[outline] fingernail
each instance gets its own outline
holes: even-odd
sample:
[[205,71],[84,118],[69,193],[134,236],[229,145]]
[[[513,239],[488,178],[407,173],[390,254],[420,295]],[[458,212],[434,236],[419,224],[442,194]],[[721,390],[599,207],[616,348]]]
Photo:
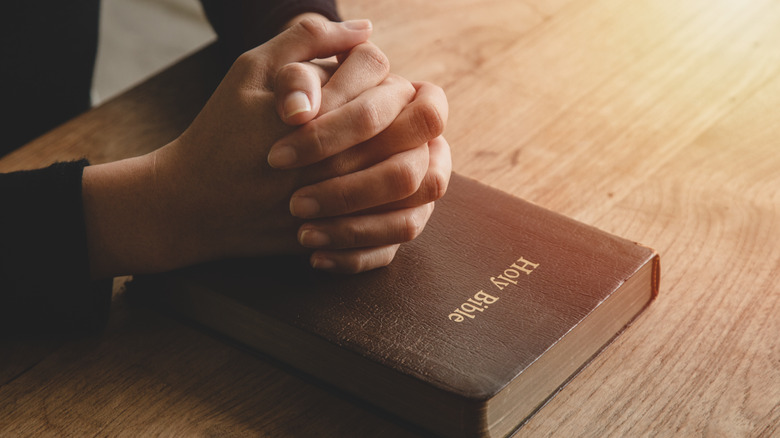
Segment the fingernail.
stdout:
[[285,98],[284,104],[285,118],[288,119],[297,114],[309,111],[312,109],[310,101],[306,93],[299,91],[294,91]]
[[300,234],[299,241],[303,246],[312,247],[321,247],[329,245],[331,242],[330,236],[320,231],[311,229],[304,229]]
[[283,145],[273,146],[269,153],[268,160],[269,165],[276,168],[283,168],[291,166],[296,163],[297,155],[295,149],[289,146]]
[[328,258],[320,257],[316,257],[311,260],[311,266],[316,269],[328,270],[335,268],[336,265],[334,261]]
[[344,21],[343,24],[347,29],[354,30],[369,30],[372,28],[372,24],[370,20],[364,19],[359,20],[354,20]]
[[290,202],[290,211],[293,216],[304,218],[312,217],[320,211],[320,205],[314,198],[303,196],[293,196]]

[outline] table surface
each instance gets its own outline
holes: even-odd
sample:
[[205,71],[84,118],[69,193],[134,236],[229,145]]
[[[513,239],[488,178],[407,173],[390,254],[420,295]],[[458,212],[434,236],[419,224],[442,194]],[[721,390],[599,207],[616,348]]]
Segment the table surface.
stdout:
[[[518,436],[628,436],[647,435],[768,436],[780,434],[780,152],[780,2],[769,0],[523,0],[480,0],[368,2],[341,0],[343,16],[373,18],[375,41],[390,56],[396,74],[441,84],[449,94],[450,119],[446,135],[452,146],[455,171],[605,230],[654,247],[662,254],[663,274],[659,299],[615,342],[519,431]],[[385,415],[180,321],[127,304],[121,279],[116,281],[111,319],[105,334],[79,339],[52,337],[0,340],[0,435],[340,436],[416,437],[416,432]],[[0,171],[38,167],[57,160],[86,156],[96,163],[144,153],[175,138],[199,110],[216,81],[212,50],[206,50],[0,160]]]

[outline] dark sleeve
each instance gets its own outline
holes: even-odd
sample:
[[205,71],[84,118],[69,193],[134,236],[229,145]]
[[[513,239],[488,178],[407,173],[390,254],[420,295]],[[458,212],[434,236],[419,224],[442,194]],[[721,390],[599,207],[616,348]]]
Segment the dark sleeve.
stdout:
[[100,8],[100,0],[34,1],[14,0],[0,2],[0,108],[3,114],[2,133],[0,140],[0,155],[14,150],[47,131],[91,108],[90,93],[97,50]]
[[91,283],[90,278],[82,200],[81,177],[86,160],[76,162],[58,163],[44,169],[0,174],[0,201],[3,205],[0,223],[0,326],[4,332],[25,332],[38,329],[49,331],[95,330],[105,323],[111,298],[111,280]]
[[233,1],[217,0],[200,0],[204,10],[212,26],[217,34],[227,59],[230,63],[243,52],[259,45],[274,37],[285,23],[297,15],[307,12],[319,13],[333,21],[340,21],[336,6],[335,0],[237,0]]

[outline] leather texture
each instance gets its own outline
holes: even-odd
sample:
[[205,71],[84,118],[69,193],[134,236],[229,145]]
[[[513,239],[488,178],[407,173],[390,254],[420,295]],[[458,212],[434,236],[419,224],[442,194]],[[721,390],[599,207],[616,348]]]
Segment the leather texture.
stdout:
[[[234,260],[201,266],[168,275],[167,282],[183,278],[247,308],[279,330],[295,328],[420,381],[476,406],[498,393],[656,255],[655,251],[580,223],[461,176],[453,174],[447,195],[439,201],[427,228],[415,241],[402,245],[394,262],[388,267],[357,275],[333,275],[308,269],[305,258],[271,258]],[[481,302],[482,311],[466,306],[475,318],[466,317],[460,322],[449,316],[481,291],[498,300]],[[538,265],[529,274],[510,267],[521,258]],[[300,360],[317,361],[303,352]]]

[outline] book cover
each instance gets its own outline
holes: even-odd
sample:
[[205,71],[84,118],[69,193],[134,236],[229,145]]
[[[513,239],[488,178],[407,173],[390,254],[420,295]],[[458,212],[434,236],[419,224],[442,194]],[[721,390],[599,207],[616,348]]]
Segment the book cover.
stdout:
[[442,436],[510,436],[633,321],[658,294],[659,257],[653,250],[583,224],[461,176],[453,174],[448,192],[439,202],[422,236],[402,246],[390,266],[357,275],[335,275],[309,269],[305,258],[286,257],[228,260],[136,279],[132,289],[210,328]]

